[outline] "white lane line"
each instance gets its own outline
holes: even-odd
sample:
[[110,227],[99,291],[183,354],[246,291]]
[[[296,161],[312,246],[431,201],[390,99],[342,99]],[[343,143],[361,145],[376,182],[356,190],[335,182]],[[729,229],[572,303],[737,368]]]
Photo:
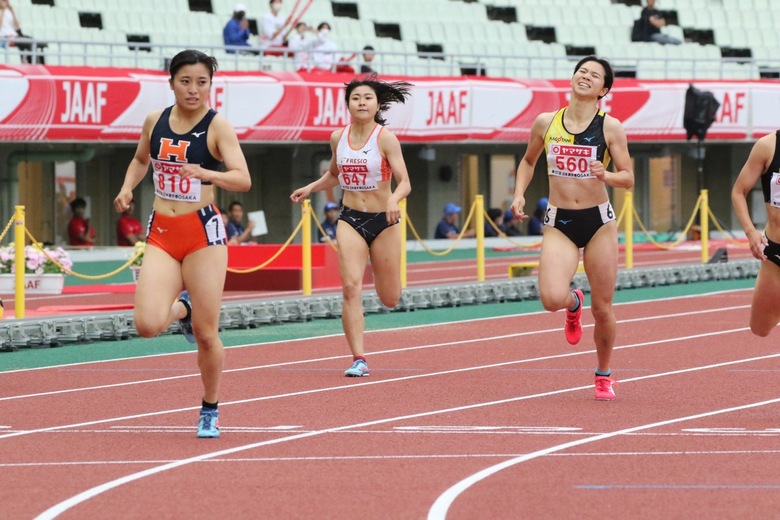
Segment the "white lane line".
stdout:
[[[200,378],[198,371],[190,374],[91,386],[87,387],[73,388],[28,394],[0,397],[0,402],[25,398],[44,397],[79,392],[163,382],[196,377]],[[555,333],[561,332],[561,328],[556,327],[551,329],[544,329],[494,336],[474,338],[465,340],[427,344],[394,349],[380,350],[371,353],[372,356],[390,354],[425,349],[453,346],[474,343],[509,339],[538,334]],[[726,312],[749,307],[749,305],[743,305],[671,314],[620,320],[618,324],[664,319],[674,319],[700,314]],[[342,359],[350,356],[342,355],[324,357],[231,369],[224,370],[223,374],[271,368],[290,366],[299,366],[305,363],[314,363]],[[281,341],[273,343],[288,343],[294,341],[310,340],[313,338],[305,338],[291,341]],[[585,324],[583,328],[591,328],[594,324]],[[697,336],[686,336],[682,340],[692,338]],[[615,350],[622,348],[632,348],[628,347],[615,347]],[[536,359],[553,359],[552,357]],[[468,321],[480,321],[484,319]],[[111,362],[107,360],[101,362]]]
[[661,421],[619,430],[569,442],[550,447],[510,459],[484,469],[464,479],[452,486],[439,496],[430,509],[427,520],[445,520],[448,511],[455,499],[475,484],[505,469],[539,457],[553,454],[557,452],[578,446],[607,439],[618,436],[677,423],[693,420],[780,403],[779,398],[732,407]]
[[[337,386],[318,388],[268,396],[262,396],[220,403],[222,407],[232,405],[258,402],[267,400],[316,394],[332,391],[349,390],[364,386],[380,385],[422,378],[432,377],[508,366],[518,364],[566,358],[593,354],[596,350],[589,350],[496,363],[400,377],[387,379],[356,383],[348,383]],[[62,425],[30,430],[24,430],[0,435],[0,440],[43,432],[103,424],[113,422],[136,419],[194,410],[199,410],[200,406],[185,407],[89,421],[67,425]],[[741,328],[652,341],[617,347],[613,350],[621,350],[640,347],[686,341],[713,336],[720,336],[730,333],[744,332],[749,328]],[[740,363],[771,358],[779,355],[774,355],[743,359],[710,366],[725,366],[736,363]],[[636,378],[621,380],[627,381],[656,377],[656,375],[648,375]],[[534,334],[538,332],[530,332],[510,335],[511,337]],[[421,348],[430,348],[429,345],[424,347],[411,347],[403,350],[415,350]],[[470,343],[482,340],[469,340],[462,343]],[[593,387],[590,385],[577,388],[582,389]],[[249,368],[242,368],[235,371],[249,370]],[[448,345],[451,343],[443,343],[439,345]]]
[[[325,434],[395,422],[510,403],[573,392],[588,389],[592,389],[592,385],[587,385],[504,399],[398,416],[319,430],[258,442],[183,459],[121,477],[86,490],[49,508],[36,518],[42,520],[51,519],[68,510],[101,494],[131,482],[169,470],[198,462],[266,446],[304,439]],[[525,460],[570,447],[622,434],[708,416],[780,402],[780,398],[746,405],[674,419],[602,434],[539,451],[514,459],[516,464]],[[647,376],[642,376],[622,381],[628,382],[700,371],[757,360],[780,357],[780,353],[773,355],[688,368]],[[445,515],[451,501],[447,502],[450,497],[454,500],[460,492],[454,492],[445,498],[440,497],[437,501],[446,506],[443,512]],[[498,471],[505,466],[507,462],[493,466]],[[483,470],[484,478],[490,476]]]

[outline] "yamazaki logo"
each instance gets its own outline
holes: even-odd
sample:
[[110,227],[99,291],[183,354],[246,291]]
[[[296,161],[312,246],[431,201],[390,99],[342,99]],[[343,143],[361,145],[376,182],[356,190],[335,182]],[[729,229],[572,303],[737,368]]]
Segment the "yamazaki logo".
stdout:
[[428,91],[429,109],[429,114],[425,122],[425,126],[460,126],[466,124],[465,117],[468,109],[469,91],[464,89],[457,89],[453,90]]
[[103,123],[103,109],[107,104],[106,93],[108,89],[108,84],[104,82],[82,81],[62,81],[62,88],[64,95],[64,110],[60,115],[60,122],[65,123]]

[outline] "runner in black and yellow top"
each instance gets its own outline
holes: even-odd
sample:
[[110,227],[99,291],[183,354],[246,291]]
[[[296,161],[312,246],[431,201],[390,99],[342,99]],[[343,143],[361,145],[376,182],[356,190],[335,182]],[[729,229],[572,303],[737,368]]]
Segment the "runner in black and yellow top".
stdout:
[[[760,337],[767,337],[780,321],[780,301],[777,296],[780,292],[780,129],[757,140],[753,147],[734,184],[731,197],[734,210],[748,239],[752,255],[762,262],[756,281],[751,307],[750,326],[752,333]],[[766,222],[763,230],[757,229],[751,217],[747,201],[760,179],[765,204]]]
[[[517,171],[515,195],[511,208],[516,218],[525,219],[525,192],[532,179],[538,157],[545,149],[548,168],[550,190],[548,207],[545,216],[539,271],[539,293],[544,308],[549,311],[567,310],[565,333],[570,344],[578,343],[582,335],[581,316],[584,299],[582,290],[570,290],[570,283],[579,265],[579,249],[583,248],[583,261],[591,292],[591,311],[595,320],[594,341],[597,349],[596,398],[602,400],[614,400],[610,364],[615,339],[616,325],[612,305],[618,265],[618,238],[614,212],[609,201],[607,187],[631,189],[634,179],[625,131],[619,121],[598,108],[598,102],[612,87],[614,75],[609,62],[594,56],[587,56],[576,65],[571,82],[570,105],[555,112],[542,113],[534,120],[528,145]],[[614,164],[614,171],[606,170],[611,159]]]

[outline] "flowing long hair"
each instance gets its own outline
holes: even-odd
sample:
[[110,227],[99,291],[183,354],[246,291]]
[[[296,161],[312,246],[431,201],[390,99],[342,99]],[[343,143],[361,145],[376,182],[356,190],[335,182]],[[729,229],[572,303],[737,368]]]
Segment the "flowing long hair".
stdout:
[[388,109],[391,103],[397,102],[404,103],[410,97],[412,84],[404,81],[388,82],[380,81],[376,73],[372,73],[367,76],[356,78],[346,85],[345,101],[348,105],[351,94],[355,88],[362,86],[366,86],[372,89],[376,95],[379,107],[378,111],[373,120],[379,124],[384,125],[387,121],[382,117],[382,113]]

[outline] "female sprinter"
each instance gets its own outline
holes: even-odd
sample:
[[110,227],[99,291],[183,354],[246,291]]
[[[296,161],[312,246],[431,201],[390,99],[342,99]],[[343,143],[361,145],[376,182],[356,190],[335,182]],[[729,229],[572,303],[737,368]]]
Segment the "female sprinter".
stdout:
[[[749,241],[751,252],[755,258],[762,261],[756,281],[752,301],[750,319],[750,327],[753,334],[762,337],[768,336],[780,320],[780,301],[777,296],[780,292],[780,182],[780,148],[777,143],[780,139],[780,130],[762,137],[757,140],[733,187],[731,196],[734,210]],[[757,230],[750,216],[747,203],[747,198],[760,178],[766,210],[767,222],[763,232]]]
[[[369,376],[369,371],[365,357],[363,336],[365,325],[362,304],[362,278],[369,257],[374,275],[376,293],[387,308],[396,306],[401,294],[400,265],[400,230],[397,225],[401,217],[399,202],[410,194],[411,187],[400,144],[396,136],[384,127],[383,112],[388,109],[391,102],[406,102],[411,84],[405,82],[381,83],[374,74],[347,84],[345,98],[353,122],[343,129],[333,132],[330,139],[332,155],[329,169],[317,180],[292,192],[291,201],[300,202],[313,193],[340,185],[344,192],[337,230],[339,268],[343,286],[342,325],[353,356],[353,364],[344,372],[347,377]],[[395,191],[390,188],[393,178],[396,183]]]
[[[226,232],[222,219],[214,203],[214,186],[229,191],[249,191],[251,182],[246,162],[235,132],[229,122],[207,106],[213,75],[217,67],[216,59],[196,50],[184,50],[170,61],[170,85],[175,97],[175,105],[151,113],[146,117],[135,155],[128,167],[123,185],[114,202],[117,212],[125,212],[133,198],[133,189],[143,180],[151,161],[155,188],[155,197],[147,231],[147,242],[143,264],[135,294],[134,326],[142,337],[152,337],[168,328],[177,319],[188,340],[197,344],[198,360],[204,392],[197,436],[207,438],[219,437],[217,404],[224,359],[223,345],[218,335],[218,321],[227,266]],[[226,171],[219,171],[222,162]]]
[[[555,112],[541,113],[533,123],[529,144],[517,170],[515,194],[511,209],[517,218],[526,219],[524,194],[533,176],[535,164],[543,149],[546,153],[550,189],[545,217],[539,269],[539,293],[544,308],[550,312],[566,308],[565,337],[570,344],[578,343],[582,335],[581,316],[584,298],[581,290],[570,291],[570,284],[579,264],[579,249],[583,247],[583,263],[591,290],[591,311],[595,320],[594,339],[597,351],[597,364],[595,382],[595,398],[601,400],[613,400],[615,396],[612,386],[610,363],[615,340],[616,324],[612,306],[618,263],[618,238],[614,212],[609,200],[607,186],[629,189],[633,186],[634,178],[625,132],[620,122],[599,109],[598,102],[612,87],[614,75],[608,61],[589,55],[576,64],[571,82],[571,99],[569,105]],[[611,157],[616,171],[606,171]]]

